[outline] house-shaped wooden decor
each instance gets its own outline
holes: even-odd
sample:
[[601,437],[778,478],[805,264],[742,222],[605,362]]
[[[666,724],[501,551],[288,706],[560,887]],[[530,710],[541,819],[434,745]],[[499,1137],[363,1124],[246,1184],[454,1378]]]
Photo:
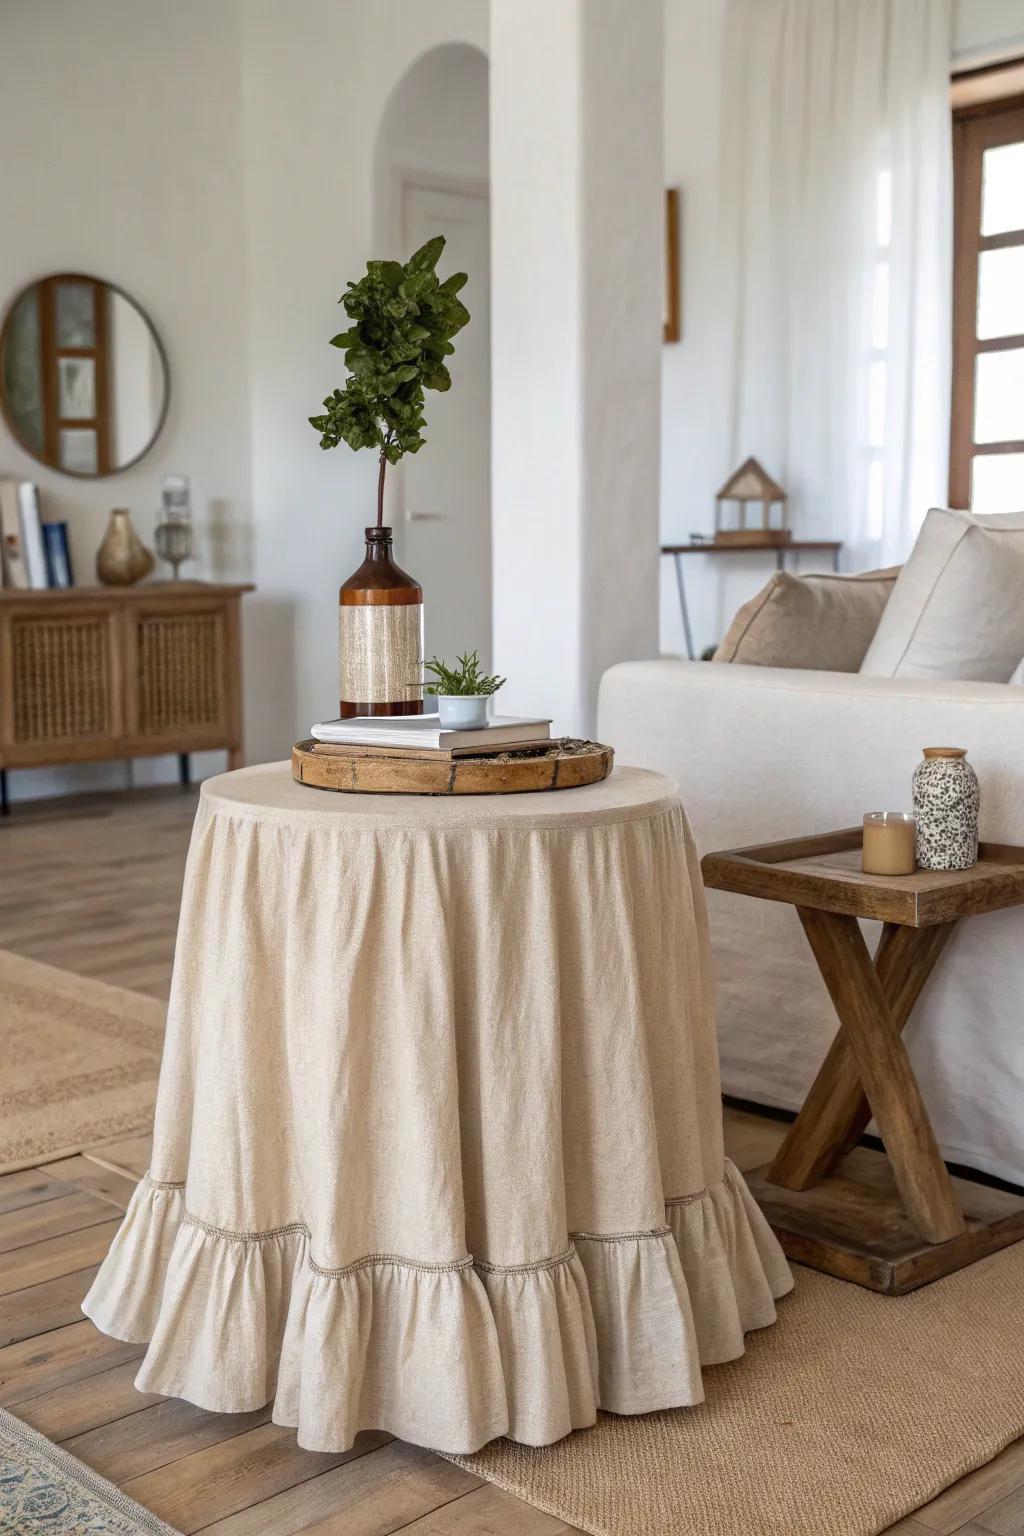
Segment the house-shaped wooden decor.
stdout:
[[[775,545],[788,543],[792,537],[787,522],[787,499],[784,491],[754,457],[748,457],[723,485],[716,498],[715,542],[721,544]],[[748,506],[760,503],[761,509],[760,525],[748,526],[747,518]],[[735,511],[730,507],[735,502]]]

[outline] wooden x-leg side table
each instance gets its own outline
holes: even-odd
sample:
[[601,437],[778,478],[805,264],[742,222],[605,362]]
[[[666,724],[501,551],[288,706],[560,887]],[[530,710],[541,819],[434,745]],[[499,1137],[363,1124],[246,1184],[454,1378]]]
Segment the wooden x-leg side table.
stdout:
[[[1024,848],[983,843],[978,864],[968,871],[916,873],[902,878],[862,874],[860,827],[823,835],[707,855],[701,863],[706,887],[794,904],[838,1016],[839,1030],[803,1105],[771,1164],[748,1175],[748,1183],[791,1258],[879,1291],[900,1295],[1024,1237],[1024,1198],[949,1175],[900,1034],[958,919],[1024,903]],[[857,1144],[873,1114],[888,1157]],[[884,923],[876,953],[872,958],[858,922],[861,917]]]

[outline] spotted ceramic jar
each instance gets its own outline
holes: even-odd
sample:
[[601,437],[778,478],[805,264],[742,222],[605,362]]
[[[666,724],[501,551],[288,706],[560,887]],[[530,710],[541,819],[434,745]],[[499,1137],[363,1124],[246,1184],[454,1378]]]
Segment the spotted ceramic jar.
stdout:
[[980,792],[977,776],[966,760],[966,748],[924,748],[924,759],[915,770],[913,778],[913,805],[916,822],[916,858],[920,868],[934,870],[961,870],[970,868],[977,862]]

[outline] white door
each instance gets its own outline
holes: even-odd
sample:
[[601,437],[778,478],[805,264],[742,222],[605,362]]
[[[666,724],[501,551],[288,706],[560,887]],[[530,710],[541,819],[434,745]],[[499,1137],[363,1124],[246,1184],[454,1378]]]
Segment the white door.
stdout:
[[483,664],[490,665],[491,639],[489,208],[485,194],[444,187],[443,183],[421,184],[410,176],[402,186],[402,235],[405,257],[439,233],[448,241],[437,268],[440,278],[462,270],[469,276],[461,295],[472,319],[454,338],[455,354],[448,360],[453,386],[447,393],[426,390],[424,444],[418,454],[403,458],[404,525],[400,561],[424,591],[426,656],[452,661],[457,654],[478,649]]

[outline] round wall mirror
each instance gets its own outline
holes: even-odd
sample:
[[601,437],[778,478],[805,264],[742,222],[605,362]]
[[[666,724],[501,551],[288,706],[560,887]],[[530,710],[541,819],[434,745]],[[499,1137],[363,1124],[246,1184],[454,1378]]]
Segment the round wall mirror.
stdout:
[[126,293],[108,282],[80,274],[55,274],[34,282],[15,297],[0,332],[0,408],[11,431],[27,453],[56,470],[83,478],[114,474],[137,462],[155,441],[166,415],[169,397],[169,374],[164,350],[148,317]]

